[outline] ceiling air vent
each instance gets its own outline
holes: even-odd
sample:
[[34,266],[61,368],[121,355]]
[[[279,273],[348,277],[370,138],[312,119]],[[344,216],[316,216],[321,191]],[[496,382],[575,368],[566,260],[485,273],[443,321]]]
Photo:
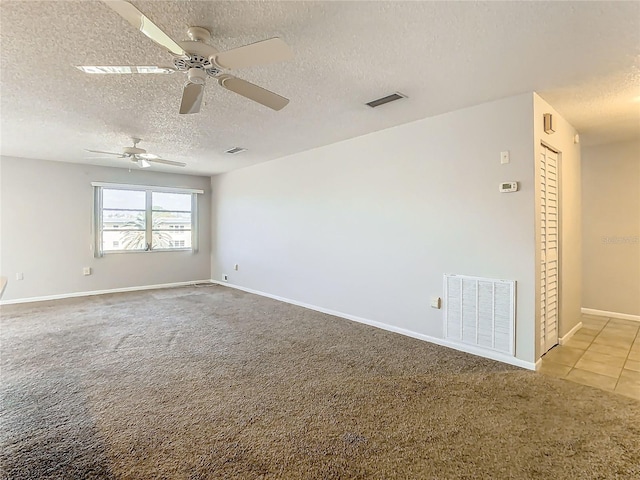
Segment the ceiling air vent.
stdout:
[[407,96],[401,93],[397,92],[390,95],[371,101],[365,104],[373,108],[380,106],[384,104],[398,100],[403,98],[407,98]]
[[237,147],[233,147],[225,151],[225,153],[230,154],[237,154],[247,150],[245,149],[247,148]]

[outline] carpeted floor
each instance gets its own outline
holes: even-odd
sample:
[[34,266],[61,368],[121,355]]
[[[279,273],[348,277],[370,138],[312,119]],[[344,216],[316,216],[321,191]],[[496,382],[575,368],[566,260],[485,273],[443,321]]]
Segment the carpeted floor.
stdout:
[[1,307],[2,422],[0,429],[2,478],[19,479],[495,479],[571,479],[640,478],[640,403],[628,398],[513,367],[283,303],[218,286],[204,286],[111,295]]

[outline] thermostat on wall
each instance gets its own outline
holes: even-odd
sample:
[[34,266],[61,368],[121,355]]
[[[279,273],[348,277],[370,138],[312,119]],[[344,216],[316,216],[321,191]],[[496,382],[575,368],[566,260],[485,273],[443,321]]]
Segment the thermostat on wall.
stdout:
[[503,193],[514,192],[518,191],[518,183],[516,182],[504,182],[500,183],[499,191]]

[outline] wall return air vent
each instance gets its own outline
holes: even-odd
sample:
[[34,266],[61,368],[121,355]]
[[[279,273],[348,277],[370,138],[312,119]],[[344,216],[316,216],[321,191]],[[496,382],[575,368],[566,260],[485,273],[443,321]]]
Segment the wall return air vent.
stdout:
[[453,342],[466,344],[507,354],[511,356],[515,356],[515,302],[516,282],[511,280],[502,280],[459,275],[448,275],[444,275],[444,295],[445,301],[444,324],[444,338]]
[[401,93],[397,92],[390,95],[371,101],[365,104],[373,108],[404,98],[407,98],[407,96]]

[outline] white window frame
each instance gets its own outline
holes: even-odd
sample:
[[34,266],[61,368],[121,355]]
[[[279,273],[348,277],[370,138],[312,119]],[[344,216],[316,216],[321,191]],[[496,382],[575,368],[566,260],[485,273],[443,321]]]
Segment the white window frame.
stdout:
[[[94,257],[101,257],[107,254],[163,252],[180,252],[189,251],[193,253],[198,253],[198,205],[197,194],[204,194],[203,190],[187,188],[124,184],[101,182],[91,182],[94,192],[93,217]],[[103,215],[102,195],[103,189],[145,191],[146,226],[145,235],[147,250],[114,250],[104,251],[102,237]],[[152,193],[168,193],[191,194],[191,247],[152,249],[152,242]]]

